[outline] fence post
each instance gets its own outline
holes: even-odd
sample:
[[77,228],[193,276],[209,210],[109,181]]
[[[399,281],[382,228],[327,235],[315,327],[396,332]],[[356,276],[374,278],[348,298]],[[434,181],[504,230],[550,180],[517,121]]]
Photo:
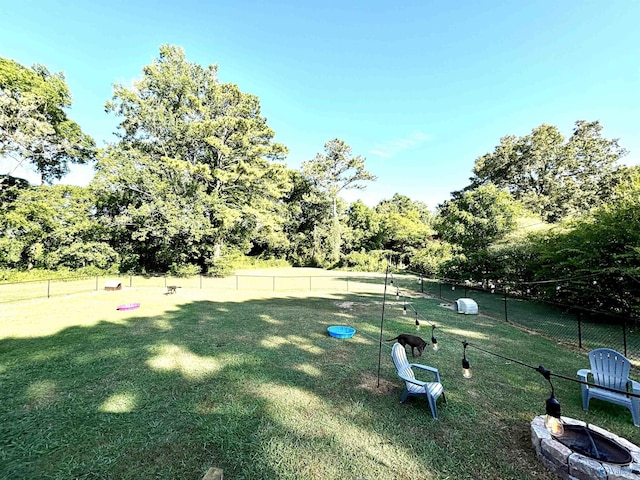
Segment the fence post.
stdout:
[[624,355],[627,356],[627,344],[626,319],[627,318],[623,319],[623,333],[624,351]]
[[274,293],[276,289],[275,286],[276,282],[275,278],[277,277],[274,276],[272,277],[273,281],[273,289]]
[[504,303],[504,313],[505,321],[508,321],[508,317],[507,302],[507,294],[505,289],[504,295],[504,299],[503,297]]
[[421,274],[420,279],[421,289],[421,293],[424,293],[424,280]]
[[47,288],[47,298],[50,298],[50,285],[51,281],[52,280],[48,279]]
[[439,289],[439,298],[442,299],[442,284],[440,280],[441,279],[438,279]]
[[577,312],[578,330],[579,348],[582,349],[582,340],[581,321],[581,312],[579,311]]
[[349,291],[349,277],[346,277],[346,289],[348,293]]
[[311,292],[312,288],[312,278],[313,277],[309,276],[309,289]]
[[236,280],[236,290],[239,290],[239,275],[236,274],[235,276]]
[[202,289],[202,275],[199,275],[200,289]]
[[98,277],[96,274],[96,289],[94,290],[98,291]]
[[130,275],[130,280],[129,285],[130,289],[132,286],[132,275]]

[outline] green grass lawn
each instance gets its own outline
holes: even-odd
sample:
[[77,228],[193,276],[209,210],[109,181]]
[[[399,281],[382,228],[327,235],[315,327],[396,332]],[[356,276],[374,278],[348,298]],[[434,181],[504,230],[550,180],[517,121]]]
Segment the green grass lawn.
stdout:
[[582,337],[582,348],[587,351],[599,348],[610,348],[625,353],[626,344],[626,357],[640,369],[640,326],[631,319],[626,319],[626,329],[622,328],[623,319],[596,315],[589,317],[584,311],[581,315],[581,325],[579,326],[577,312],[566,308],[528,299],[508,297],[505,309],[504,294],[464,288],[460,285],[453,291],[450,284],[439,283],[435,281],[425,281],[422,286],[415,286],[415,282],[404,281],[403,284],[441,298],[445,301],[452,302],[461,297],[471,297],[477,302],[481,313],[499,320],[506,319],[523,327],[537,331],[548,337],[563,341],[578,348]]
[[[200,479],[210,466],[222,468],[227,479],[300,478],[343,479],[551,479],[530,445],[530,419],[543,412],[549,389],[545,379],[532,370],[471,348],[466,351],[475,375],[468,381],[460,373],[463,339],[490,351],[569,376],[587,365],[585,354],[487,317],[460,315],[440,305],[440,300],[417,296],[410,300],[422,318],[436,323],[440,351],[427,350],[419,361],[440,369],[448,404],[438,403],[440,420],[433,421],[426,400],[415,399],[399,404],[401,389],[390,356],[391,342],[383,344],[379,382],[378,359],[383,280],[379,277],[354,279],[350,291],[308,290],[272,291],[266,289],[205,289],[185,284],[176,295],[167,295],[160,285],[4,304],[0,316],[0,479]],[[640,436],[625,408],[593,400],[590,412],[582,412],[579,384],[558,379],[553,382],[565,415],[594,423],[638,444]],[[415,332],[413,315],[402,316],[402,304],[391,294],[385,312],[384,339]],[[337,324],[352,325],[358,331],[351,340],[329,338],[326,327]],[[117,311],[117,304],[141,302],[138,310]],[[428,340],[431,332],[425,325],[418,334]]]

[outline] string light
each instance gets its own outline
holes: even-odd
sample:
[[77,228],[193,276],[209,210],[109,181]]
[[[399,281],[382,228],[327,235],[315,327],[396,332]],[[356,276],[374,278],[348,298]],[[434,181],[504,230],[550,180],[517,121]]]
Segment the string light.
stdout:
[[403,306],[403,315],[407,315],[407,306],[406,301],[405,299]]
[[468,379],[472,377],[471,367],[469,361],[466,357],[466,349],[469,344],[467,343],[469,342],[464,341],[463,344],[463,357],[462,361],[463,377]]
[[[545,425],[552,434],[557,436],[562,434],[564,429],[561,417],[560,403],[555,396],[554,388],[550,378],[552,376],[583,385],[596,386],[601,389],[629,396],[630,397],[640,398],[640,394],[632,393],[609,387],[597,385],[570,377],[550,372],[541,365],[537,367],[527,364],[516,359],[510,358],[494,352],[486,350],[476,345],[468,343],[466,340],[461,342],[463,346],[463,357],[462,361],[463,373],[463,378],[472,378],[470,362],[466,357],[466,348],[471,347],[490,355],[498,357],[512,363],[521,365],[539,372],[548,380],[551,387],[551,394],[545,403],[545,408],[546,414],[545,421]],[[432,346],[435,352],[439,348],[434,333],[436,325],[427,320],[426,321],[432,328]],[[416,330],[419,326],[419,313],[411,303],[409,305],[415,313]],[[525,282],[524,284],[532,285],[542,283],[552,283],[549,281]],[[489,286],[493,291],[497,286],[490,282]],[[404,309],[403,313],[406,314],[406,310],[407,304],[405,299]],[[455,336],[451,335],[456,341],[460,341]],[[383,303],[383,317],[384,315],[384,301]],[[456,289],[454,284],[451,289]],[[527,288],[527,294],[531,290]],[[634,278],[634,280],[640,282]]]
[[536,369],[549,383],[551,387],[551,395],[546,401],[546,406],[545,427],[553,436],[561,436],[564,432],[563,422],[561,418],[561,409],[559,401],[556,398],[554,394],[554,388],[551,379],[551,372],[541,365],[539,365]]
[[400,295],[400,291],[398,286],[396,292],[396,300],[399,300]]

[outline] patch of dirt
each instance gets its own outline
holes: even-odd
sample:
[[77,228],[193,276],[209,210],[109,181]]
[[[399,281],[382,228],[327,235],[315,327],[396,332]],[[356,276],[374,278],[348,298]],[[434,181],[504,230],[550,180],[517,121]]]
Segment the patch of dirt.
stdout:
[[508,435],[512,440],[509,449],[508,460],[517,464],[522,471],[526,471],[534,478],[544,480],[554,480],[559,477],[547,469],[537,457],[531,442],[531,434],[529,429],[519,424],[514,425],[508,425],[504,427],[510,432]]
[[354,302],[342,302],[336,304],[338,308],[345,309],[352,309],[353,305],[354,307]]
[[378,381],[377,376],[371,373],[367,372],[362,372],[359,376],[359,381],[358,388],[362,389],[374,394],[385,395],[394,390],[397,389],[397,384],[381,378],[378,387]]

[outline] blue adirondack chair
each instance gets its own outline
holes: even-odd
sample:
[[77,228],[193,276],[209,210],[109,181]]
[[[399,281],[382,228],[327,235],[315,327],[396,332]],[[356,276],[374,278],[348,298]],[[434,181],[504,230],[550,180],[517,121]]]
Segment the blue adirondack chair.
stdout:
[[[436,401],[441,395],[446,404],[446,399],[438,370],[433,367],[417,364],[410,364],[407,359],[405,347],[396,342],[392,348],[392,357],[399,377],[405,382],[405,387],[400,402],[403,403],[411,396],[423,397],[427,398],[434,419],[438,419]],[[431,382],[425,382],[416,379],[413,368],[430,372],[434,377],[435,381]]]
[[[582,369],[577,372],[577,376],[581,381],[596,384],[592,386],[582,384],[582,391],[583,409],[588,410],[590,398],[594,398],[620,405],[631,410],[634,426],[640,426],[640,398],[630,396],[622,392],[628,392],[640,394],[640,383],[632,380],[629,377],[631,366],[630,361],[620,353],[610,349],[602,348],[594,350],[589,353],[590,369]],[[615,392],[597,387],[600,386],[618,390],[621,392]]]

